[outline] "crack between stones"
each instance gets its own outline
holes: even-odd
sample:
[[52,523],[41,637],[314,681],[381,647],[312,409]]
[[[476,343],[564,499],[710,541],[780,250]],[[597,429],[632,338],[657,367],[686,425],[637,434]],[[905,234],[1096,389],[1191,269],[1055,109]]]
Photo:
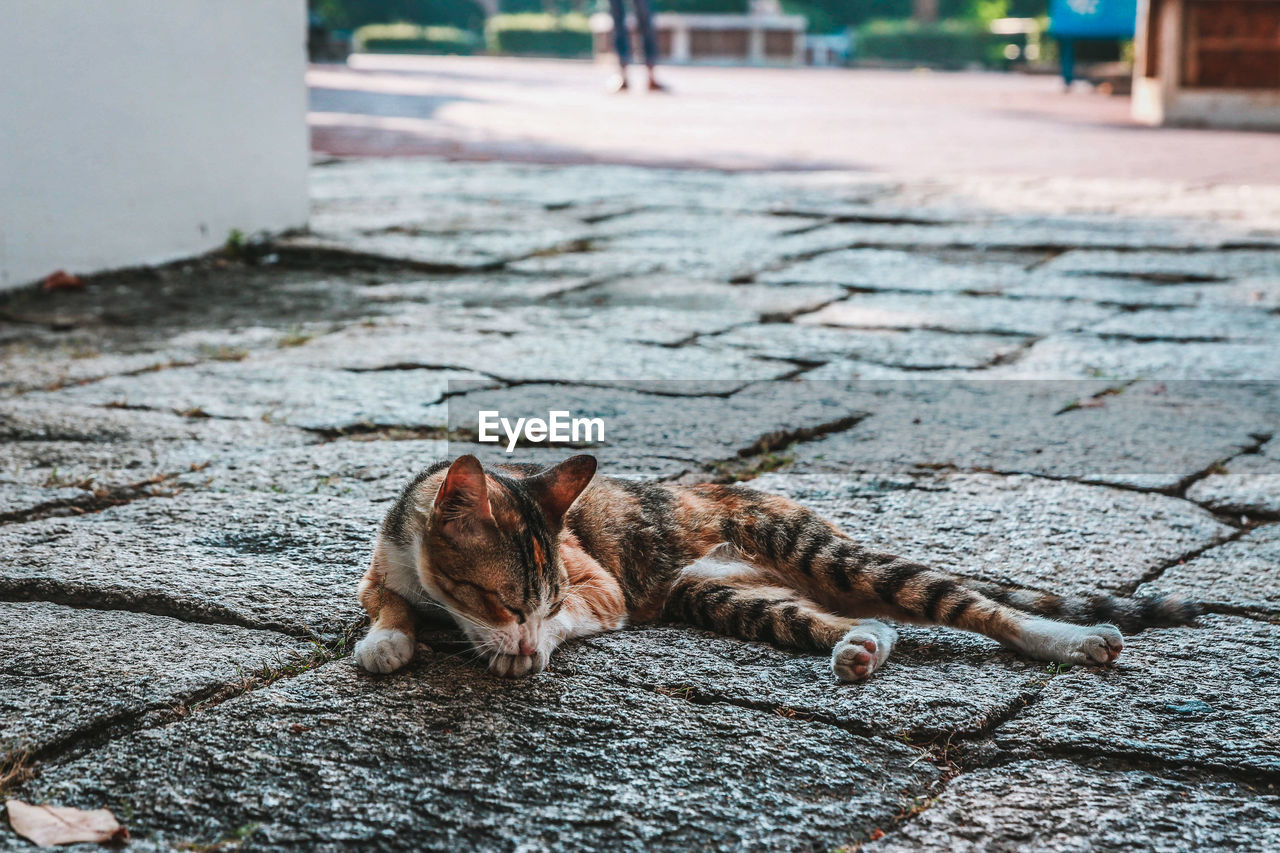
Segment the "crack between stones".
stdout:
[[[1210,476],[1217,473],[1229,463],[1243,456],[1259,455],[1263,449],[1272,439],[1272,433],[1250,435],[1254,443],[1243,448],[1231,455],[1218,460],[1181,480],[1175,487],[1173,494],[1198,505],[1202,505],[1186,497],[1187,493],[1193,485]],[[1209,511],[1217,515],[1217,511],[1204,507]]]
[[1139,343],[1159,343],[1180,344],[1203,343],[1235,343],[1246,344],[1251,342],[1247,339],[1241,339],[1220,335],[1190,335],[1186,336],[1111,332],[1092,332],[1094,336],[1102,340],[1109,340]]
[[1280,624],[1280,610],[1270,611],[1226,604],[1210,604],[1201,606],[1201,612],[1206,613],[1231,616],[1269,624]]
[[[681,699],[695,705],[719,705],[766,713],[789,719],[829,726],[867,739],[904,745],[918,753],[917,761],[926,760],[940,769],[942,775],[929,789],[928,804],[921,809],[917,798],[908,806],[905,800],[899,814],[893,818],[887,829],[881,828],[876,840],[892,833],[927,809],[941,796],[955,779],[972,769],[964,760],[963,749],[969,743],[989,741],[994,730],[1015,717],[1033,704],[1056,674],[1048,674],[1047,679],[1028,681],[1028,690],[1021,693],[1005,707],[990,715],[975,730],[952,729],[942,732],[925,729],[911,729],[901,732],[889,732],[850,720],[842,720],[830,714],[810,709],[793,707],[766,700],[753,700],[700,689],[694,685],[671,686],[621,679],[608,674],[558,671],[553,668],[552,673],[561,676],[573,675],[628,688],[646,690],[654,694]],[[919,737],[925,738],[921,744],[914,741]]]
[[170,618],[193,624],[223,625],[274,632],[299,639],[316,640],[314,633],[298,625],[248,617],[220,604],[207,601],[193,602],[189,605],[158,591],[119,591],[110,589],[69,587],[60,581],[47,578],[14,578],[0,577],[0,602],[43,602],[85,610],[120,611]]
[[[775,455],[777,451],[783,451],[795,444],[809,442],[848,430],[870,416],[868,412],[855,412],[836,419],[809,426],[777,430],[757,437],[752,443],[739,449],[734,456],[703,465],[703,474],[714,474],[711,482],[725,483],[740,482],[753,479],[763,473],[789,466],[793,460],[788,457]],[[678,482],[706,482],[705,478],[696,476],[683,478]]]
[[1249,528],[1239,528],[1226,536],[1196,548],[1149,570],[1140,578],[1136,581],[1122,585],[1116,588],[1124,594],[1131,596],[1143,585],[1159,579],[1165,572],[1174,567],[1191,561],[1212,550],[1240,539],[1249,532]]
[[1220,780],[1246,784],[1273,784],[1280,781],[1280,772],[1239,767],[1211,761],[1180,761],[1137,751],[1091,747],[1085,750],[1062,744],[1051,744],[1032,751],[1006,750],[996,746],[997,753],[993,759],[979,767],[1000,766],[1019,761],[1032,760],[1042,761],[1049,757],[1064,759],[1087,769],[1100,760],[1121,764],[1124,769],[1140,770],[1160,775],[1168,775],[1171,771],[1177,773],[1210,775]]
[[[1046,335],[1036,335],[1023,331],[997,328],[981,329],[958,329],[929,324],[896,326],[897,325],[878,325],[852,326],[830,323],[813,324],[815,328],[839,329],[854,332],[901,332],[924,331],[959,336],[970,336],[981,335],[997,337],[1027,338],[1034,337],[1042,338]],[[1064,329],[1064,333],[1075,329]]]
[[[881,838],[897,831],[926,811],[942,796],[954,781],[972,770],[988,766],[989,762],[972,760],[971,756],[966,754],[967,746],[993,743],[993,735],[996,729],[1015,718],[1036,703],[1051,681],[1061,673],[1045,672],[1046,678],[1027,682],[1030,690],[1018,696],[1005,707],[985,720],[978,730],[973,732],[951,731],[941,745],[941,756],[947,769],[928,804],[922,808],[914,807],[897,817]],[[935,748],[940,738],[936,737],[928,748]]]
[[[241,676],[239,681],[228,681],[180,694],[168,702],[153,702],[142,708],[118,712],[52,741],[40,748],[25,753],[26,776],[23,783],[39,775],[41,766],[87,754],[120,738],[145,730],[164,727],[211,709],[225,702],[346,658],[365,619],[349,625],[339,637],[325,644],[313,639],[311,653],[294,653],[281,655],[275,660]],[[0,752],[0,759],[6,759],[4,753]]]
[[[1029,476],[1059,482],[1070,482],[1086,486],[1149,494],[1159,494],[1180,499],[1198,508],[1205,509],[1195,502],[1185,498],[1184,492],[1193,482],[1213,471],[1222,462],[1215,462],[1203,472],[1188,477],[1186,483],[1179,490],[1147,488],[1123,484],[1030,472],[989,468],[963,468],[956,466],[945,466],[945,470],[961,473],[983,473],[1001,476]],[[1194,559],[1213,549],[1238,540],[1260,525],[1243,526],[1206,509],[1215,518],[1233,528],[1232,532],[1199,546],[1149,570],[1136,581],[1121,585],[1108,592],[1113,595],[1132,597],[1141,586],[1158,579],[1168,569]],[[1230,459],[1249,451],[1243,451],[1229,458]]]
[[[151,478],[122,486],[109,487],[87,491],[84,496],[49,501],[23,509],[0,512],[0,525],[34,521],[54,517],[64,517],[94,514],[112,507],[125,505],[135,501],[150,498],[171,497],[179,493],[177,488],[167,490],[160,488],[185,472],[161,474]],[[199,471],[204,466],[192,466],[191,471]]]

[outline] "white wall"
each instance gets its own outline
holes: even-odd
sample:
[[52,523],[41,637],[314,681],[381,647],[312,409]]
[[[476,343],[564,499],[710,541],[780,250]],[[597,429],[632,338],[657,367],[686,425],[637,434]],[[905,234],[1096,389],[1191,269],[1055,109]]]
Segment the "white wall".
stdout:
[[200,253],[224,243],[230,231],[278,230],[306,223],[308,147],[306,117],[304,0],[3,0],[0,4],[0,289],[33,281],[57,269],[81,272],[160,262]]

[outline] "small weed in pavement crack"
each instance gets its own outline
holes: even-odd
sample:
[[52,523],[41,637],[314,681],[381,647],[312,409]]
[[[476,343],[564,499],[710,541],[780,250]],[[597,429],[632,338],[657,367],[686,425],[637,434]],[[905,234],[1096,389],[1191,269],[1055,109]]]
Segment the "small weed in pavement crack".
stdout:
[[188,853],[224,853],[237,850],[260,828],[261,824],[253,823],[242,826],[218,840],[210,843],[192,842],[183,842],[176,844],[174,849]]
[[[45,486],[60,485],[83,489],[86,494],[68,499],[55,500],[32,507],[0,513],[0,524],[33,521],[51,517],[93,514],[115,506],[127,504],[140,499],[156,497],[173,497],[181,491],[170,483],[178,473],[163,473],[141,481],[120,486],[94,486],[91,478],[71,483],[60,483],[53,479],[46,481]],[[203,469],[208,463],[189,467],[194,472]],[[57,478],[56,470],[50,477]]]
[[31,753],[25,750],[14,751],[6,754],[0,748],[0,797],[5,797],[14,789],[32,777],[34,773],[31,763]]
[[327,644],[312,640],[312,649],[308,652],[291,651],[276,661],[249,672],[241,672],[239,681],[228,684],[196,701],[177,705],[169,708],[175,717],[182,718],[207,709],[241,695],[299,675],[345,657],[349,654],[361,625],[352,625],[336,640]]

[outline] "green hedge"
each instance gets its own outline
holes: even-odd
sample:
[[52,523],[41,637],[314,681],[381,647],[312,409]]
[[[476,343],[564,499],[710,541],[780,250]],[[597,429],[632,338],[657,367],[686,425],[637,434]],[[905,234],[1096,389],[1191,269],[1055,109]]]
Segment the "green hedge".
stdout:
[[1022,45],[1026,39],[1022,36],[997,35],[990,32],[986,24],[978,21],[949,20],[928,24],[920,24],[914,21],[876,20],[867,23],[855,31],[854,60],[874,60],[915,63],[946,68],[960,68],[977,63],[989,67],[1000,67],[1008,63],[1003,51],[1011,43]]
[[400,23],[367,25],[358,29],[353,36],[356,50],[373,53],[457,54],[470,55],[483,46],[479,35],[455,27],[437,26],[422,27],[414,24]]
[[749,9],[749,0],[654,0],[653,6],[656,12],[688,13],[693,14],[746,14]]
[[486,23],[486,33],[489,49],[495,53],[514,55],[569,57],[589,56],[592,51],[592,37],[586,16],[579,14],[554,15],[535,13],[496,15]]
[[465,30],[478,32],[483,26],[485,17],[482,9],[472,0],[307,0],[311,11],[319,14],[330,27],[342,30],[355,30],[366,25],[400,21],[422,25],[452,26]]

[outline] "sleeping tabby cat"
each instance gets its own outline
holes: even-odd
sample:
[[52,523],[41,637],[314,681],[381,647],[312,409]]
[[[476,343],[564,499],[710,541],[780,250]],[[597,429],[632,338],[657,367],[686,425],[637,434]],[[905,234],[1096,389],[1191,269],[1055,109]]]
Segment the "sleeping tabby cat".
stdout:
[[866,549],[820,516],[790,500],[731,485],[668,485],[596,477],[596,459],[582,454],[550,468],[511,464],[485,471],[475,456],[434,464],[411,481],[384,520],[359,595],[373,625],[354,653],[361,666],[373,672],[392,672],[408,663],[415,650],[413,605],[433,602],[447,609],[494,673],[515,677],[542,670],[556,647],[567,639],[663,618],[689,623],[742,638],[831,655],[834,674],[841,682],[865,679],[884,664],[896,641],[895,629],[875,618],[948,626],[985,635],[1028,656],[1068,664],[1110,664],[1122,651],[1121,633],[1114,624],[1069,625],[1103,619],[1128,629],[1193,620],[1195,607],[1175,599],[1066,598],[963,579],[898,556]]

